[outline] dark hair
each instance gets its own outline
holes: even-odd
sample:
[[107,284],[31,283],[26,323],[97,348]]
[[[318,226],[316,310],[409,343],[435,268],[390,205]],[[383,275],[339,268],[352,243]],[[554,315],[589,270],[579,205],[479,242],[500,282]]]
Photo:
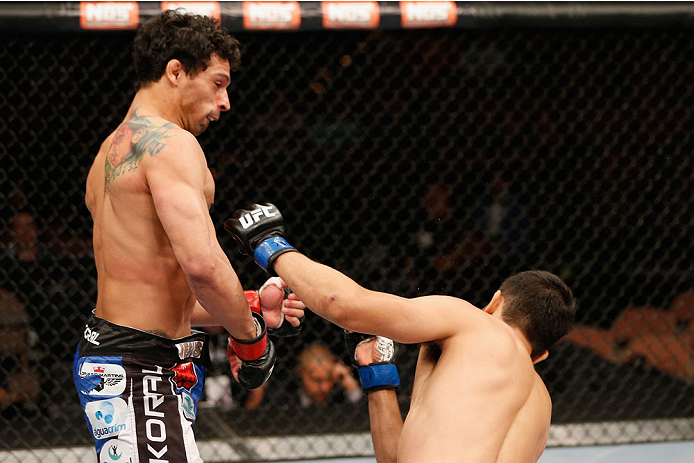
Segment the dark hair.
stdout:
[[507,324],[520,328],[532,346],[531,358],[541,354],[571,330],[575,317],[576,310],[574,297],[569,287],[558,277],[550,272],[535,270],[518,273],[508,278],[501,284],[500,290],[504,300],[502,318]]
[[239,42],[229,34],[227,30],[219,25],[216,19],[198,15],[184,14],[171,10],[167,10],[145,22],[136,34],[133,45],[133,57],[136,74],[136,85],[137,89],[159,80],[164,73],[168,62],[172,59],[177,59],[181,62],[186,73],[193,76],[206,69],[213,53],[228,61],[232,70],[236,70],[240,63],[240,51]]

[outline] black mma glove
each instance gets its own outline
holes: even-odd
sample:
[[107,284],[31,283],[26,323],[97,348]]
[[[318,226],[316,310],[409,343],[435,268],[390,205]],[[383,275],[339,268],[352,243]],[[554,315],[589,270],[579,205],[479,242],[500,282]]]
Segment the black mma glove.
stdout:
[[273,343],[267,337],[267,331],[265,322],[261,314],[253,312],[252,314],[256,323],[259,333],[256,337],[250,340],[240,340],[230,336],[227,348],[227,356],[230,360],[234,354],[241,359],[242,364],[238,373],[238,381],[244,388],[249,390],[259,388],[270,376],[273,370],[276,359],[276,353]]
[[284,228],[282,215],[274,205],[268,203],[264,204],[255,204],[249,209],[238,209],[231,217],[224,222],[224,229],[233,236],[237,243],[242,254],[248,255],[253,254],[256,263],[268,273],[273,276],[277,276],[273,269],[274,262],[278,256],[286,252],[297,251],[283,238]]
[[[396,366],[393,362],[398,346],[391,339],[379,336],[375,336],[352,332],[344,331],[344,336],[345,344],[350,354],[352,364],[358,371],[363,392],[367,393],[376,390],[387,388],[396,388],[400,386],[400,381]],[[355,354],[358,346],[374,338],[376,339],[376,346],[380,354],[380,361],[364,366],[359,364]]]

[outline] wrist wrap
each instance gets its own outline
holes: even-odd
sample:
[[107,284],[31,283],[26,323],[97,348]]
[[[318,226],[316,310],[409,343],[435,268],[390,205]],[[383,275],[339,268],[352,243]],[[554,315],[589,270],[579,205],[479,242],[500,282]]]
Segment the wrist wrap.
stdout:
[[245,290],[244,293],[250,308],[252,312],[256,313],[261,314],[260,301],[259,292],[255,290]]
[[275,236],[264,240],[256,249],[254,252],[254,258],[256,263],[264,270],[271,275],[277,276],[273,268],[274,260],[280,255],[286,252],[296,251],[296,249],[292,246],[282,237]]
[[252,314],[257,324],[260,324],[261,331],[255,338],[248,340],[240,340],[232,336],[230,337],[230,341],[235,354],[242,360],[246,361],[251,360],[256,360],[264,354],[267,344],[267,330],[265,322],[262,316],[258,313],[253,312]]
[[400,386],[400,381],[396,366],[391,363],[377,363],[366,366],[360,367],[358,371],[363,392],[368,392],[376,388],[395,388]]

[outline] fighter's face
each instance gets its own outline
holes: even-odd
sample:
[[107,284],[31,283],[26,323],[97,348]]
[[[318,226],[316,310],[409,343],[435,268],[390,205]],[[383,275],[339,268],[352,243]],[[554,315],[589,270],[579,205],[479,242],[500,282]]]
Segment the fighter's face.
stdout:
[[213,54],[209,66],[203,71],[192,77],[186,75],[181,83],[181,103],[185,128],[196,136],[201,134],[209,125],[213,121],[217,121],[220,117],[221,113],[230,109],[230,104],[227,89],[230,82],[230,67],[228,61],[220,58]]

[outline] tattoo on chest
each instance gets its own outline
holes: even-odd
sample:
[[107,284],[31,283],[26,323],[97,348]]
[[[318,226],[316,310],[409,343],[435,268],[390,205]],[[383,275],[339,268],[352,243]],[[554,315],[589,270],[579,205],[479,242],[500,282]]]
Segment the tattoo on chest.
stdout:
[[136,108],[130,119],[119,126],[114,135],[113,141],[105,163],[105,189],[117,177],[137,169],[146,153],[153,156],[159,153],[166,145],[165,140],[171,136],[168,132],[175,126],[169,122],[161,126],[152,124],[146,116],[139,116]]

